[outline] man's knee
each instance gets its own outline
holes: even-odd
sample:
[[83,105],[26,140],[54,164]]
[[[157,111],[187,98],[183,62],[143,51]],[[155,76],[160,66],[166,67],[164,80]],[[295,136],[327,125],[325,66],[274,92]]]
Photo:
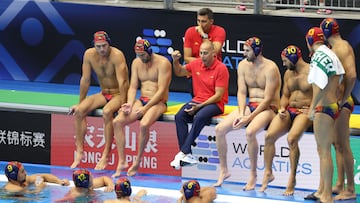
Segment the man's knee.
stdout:
[[276,136],[272,133],[270,132],[266,134],[265,137],[265,145],[272,144],[274,144],[276,141]]
[[141,130],[148,130],[152,124],[152,121],[151,123],[149,122],[145,122],[147,121],[140,120],[140,125],[139,126]]
[[256,134],[258,130],[252,128],[248,126],[245,131],[245,132],[247,139],[254,139],[255,136],[256,138]]
[[104,108],[103,111],[103,118],[105,121],[112,120],[114,116],[114,110],[108,108]]
[[77,108],[73,111],[75,112],[73,113],[75,117],[75,119],[82,119],[86,117],[88,112],[84,110],[86,109],[82,108]]
[[222,126],[218,124],[218,125],[215,126],[215,134],[218,135],[222,135],[223,133],[222,134],[223,130],[223,127]]
[[215,130],[216,136],[225,136],[225,134],[226,134],[228,130],[227,126],[224,126],[226,125],[219,123],[221,124],[219,124],[215,126]]
[[179,110],[178,114],[177,112],[174,117],[175,117],[175,121],[178,120],[180,120],[184,118],[184,112],[180,112]]
[[125,118],[123,117],[115,117],[117,118],[113,119],[112,123],[113,121],[113,124],[114,128],[122,128],[125,124]]
[[287,141],[290,148],[293,148],[298,146],[298,139],[294,138],[295,137],[288,136]]
[[333,144],[336,151],[340,153],[343,153],[344,152],[344,148],[340,143],[336,142]]

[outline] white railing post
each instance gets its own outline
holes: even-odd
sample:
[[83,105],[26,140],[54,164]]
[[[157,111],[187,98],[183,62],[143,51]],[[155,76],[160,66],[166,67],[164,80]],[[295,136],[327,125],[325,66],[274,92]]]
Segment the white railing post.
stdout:
[[254,14],[263,14],[263,0],[254,0]]
[[173,0],[163,0],[164,2],[164,9],[174,10],[172,9],[174,9],[173,4]]

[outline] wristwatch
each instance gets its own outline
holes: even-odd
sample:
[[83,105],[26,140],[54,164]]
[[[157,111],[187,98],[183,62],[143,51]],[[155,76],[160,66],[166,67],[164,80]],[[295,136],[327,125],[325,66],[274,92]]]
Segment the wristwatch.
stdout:
[[200,36],[204,39],[208,39],[208,34],[205,33]]

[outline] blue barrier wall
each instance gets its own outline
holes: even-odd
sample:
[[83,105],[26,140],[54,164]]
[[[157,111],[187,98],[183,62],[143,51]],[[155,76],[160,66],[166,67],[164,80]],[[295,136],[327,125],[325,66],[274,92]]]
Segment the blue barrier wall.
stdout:
[[[98,30],[104,30],[108,32],[112,40],[112,45],[117,47],[124,51],[129,66],[134,57],[133,46],[137,37],[148,38],[153,45],[155,52],[160,53],[170,58],[169,52],[175,49],[182,50],[182,38],[187,27],[196,24],[196,12],[150,9],[144,9],[104,6],[28,0],[17,1],[3,0],[0,3],[0,79],[73,84],[78,84],[81,72],[82,55],[85,49],[92,46],[92,34]],[[244,41],[251,36],[257,36],[263,41],[264,47],[263,54],[277,63],[283,73],[280,53],[283,48],[290,44],[295,44],[303,50],[304,60],[309,61],[304,35],[310,27],[318,26],[322,19],[317,18],[286,17],[238,14],[225,14],[215,13],[215,23],[224,27],[227,32],[227,37],[223,49],[223,61],[229,69],[230,75],[230,95],[236,95],[236,65],[242,58],[242,46]],[[344,19],[338,19],[343,37],[348,40],[354,48],[357,56],[359,55],[360,43],[360,25],[358,20]],[[186,82],[186,79],[174,76],[171,85],[171,91],[187,91],[187,85],[180,85]],[[354,92],[356,101],[360,101],[360,92]],[[360,57],[357,57],[356,64],[360,65]],[[97,84],[94,76],[92,83]]]

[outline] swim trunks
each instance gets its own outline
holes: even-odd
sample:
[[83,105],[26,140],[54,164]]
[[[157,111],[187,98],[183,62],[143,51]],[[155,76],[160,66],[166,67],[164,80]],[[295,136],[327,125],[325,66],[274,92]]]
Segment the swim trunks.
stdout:
[[144,96],[140,96],[140,98],[139,99],[143,106],[144,106],[149,102],[150,98]]
[[[143,106],[145,106],[150,100],[150,98],[144,96],[140,96],[140,98],[139,99]],[[163,100],[160,101],[163,102],[167,107],[167,102]]]
[[102,92],[102,94],[105,98],[107,103],[108,102],[112,99],[113,96],[112,95],[108,93]]
[[354,102],[352,97],[350,96],[349,96],[346,101],[341,107],[342,108],[346,108],[350,110],[352,113],[354,109]]
[[333,103],[327,106],[319,106],[315,107],[315,113],[324,113],[328,115],[334,119],[334,120],[338,117],[339,113],[339,107],[337,103]]
[[287,107],[287,111],[289,112],[291,121],[293,121],[296,117],[298,115],[302,113],[303,113],[299,108],[291,107]]
[[[255,111],[258,106],[259,106],[259,102],[250,102],[249,101],[248,106],[251,112]],[[275,112],[273,113],[276,113],[277,115],[278,110],[276,106],[272,105],[271,104],[269,108]]]

